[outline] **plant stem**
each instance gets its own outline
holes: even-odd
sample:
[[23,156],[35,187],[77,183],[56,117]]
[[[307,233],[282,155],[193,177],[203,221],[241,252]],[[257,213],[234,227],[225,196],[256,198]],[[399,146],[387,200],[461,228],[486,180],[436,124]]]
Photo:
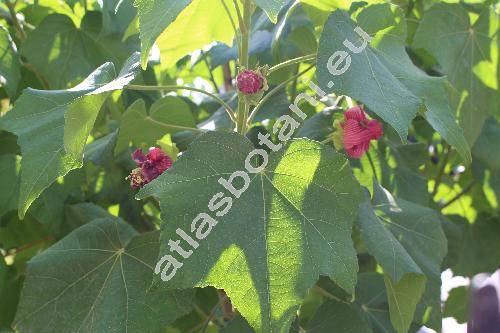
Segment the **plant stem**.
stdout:
[[271,90],[265,95],[254,109],[248,118],[248,124],[250,125],[256,115],[262,106],[269,99],[281,89],[287,85],[290,82],[303,75],[315,67],[315,63],[301,72],[289,78]]
[[325,297],[331,299],[332,299],[345,304],[350,304],[350,303],[335,296],[329,292],[317,285],[314,285],[313,288],[315,290]]
[[201,55],[206,66],[209,72],[210,80],[212,83],[216,92],[219,92],[219,88],[217,84],[211,68],[210,69],[210,65],[207,59],[207,56],[205,52],[201,51]]
[[370,166],[373,172],[374,177],[377,182],[379,182],[377,175],[376,169],[373,161],[369,151],[367,151],[366,154],[369,161]]
[[12,2],[10,0],[6,0],[5,3],[9,11],[12,21],[12,22],[20,40],[23,41],[27,38],[27,36],[24,30],[17,17],[17,14],[15,10],[15,6],[17,2],[18,1]]
[[[251,21],[252,4],[250,0],[244,0],[243,19],[240,23],[241,41],[241,45],[239,62],[240,68],[248,68],[249,64],[249,44]],[[242,97],[239,97],[238,102],[238,111],[237,118],[236,129],[239,134],[244,135],[246,131],[247,119],[248,118],[249,106]]]
[[473,181],[466,186],[463,190],[454,197],[447,202],[442,205],[441,206],[440,208],[441,210],[447,207],[456,201],[471,190],[476,183],[474,179]]
[[239,50],[240,48],[240,36],[237,27],[229,9],[226,3],[225,4],[225,0],[221,0],[221,2],[230,20],[232,27],[234,31],[238,48]]
[[202,333],[206,332],[208,325],[213,318],[214,318],[217,308],[223,304],[226,301],[227,297],[226,295],[225,298],[220,298],[218,303],[215,305],[206,319],[202,328],[200,331]]
[[289,66],[302,62],[315,59],[317,54],[316,53],[308,55],[304,56],[303,56],[285,61],[272,67],[268,70],[268,74],[272,74],[271,73]]
[[437,193],[438,189],[443,177],[446,166],[451,153],[451,147],[448,143],[444,148],[445,151],[446,149],[446,153],[445,153],[437,175],[435,181],[434,187],[432,192],[431,195],[433,198]]
[[236,123],[236,119],[234,115],[234,112],[230,106],[223,100],[219,97],[215,95],[204,90],[192,87],[186,86],[165,85],[161,86],[157,86],[135,85],[131,84],[124,87],[124,89],[146,91],[166,91],[185,90],[198,92],[206,95],[211,97],[220,103],[225,109],[232,121]]

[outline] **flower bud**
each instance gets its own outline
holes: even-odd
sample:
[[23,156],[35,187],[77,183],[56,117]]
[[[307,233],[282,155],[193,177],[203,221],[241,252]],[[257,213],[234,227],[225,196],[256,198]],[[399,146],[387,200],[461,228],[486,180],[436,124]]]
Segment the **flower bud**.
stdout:
[[259,73],[249,70],[243,70],[237,77],[237,86],[239,91],[246,95],[250,95],[258,93],[264,86],[264,78]]

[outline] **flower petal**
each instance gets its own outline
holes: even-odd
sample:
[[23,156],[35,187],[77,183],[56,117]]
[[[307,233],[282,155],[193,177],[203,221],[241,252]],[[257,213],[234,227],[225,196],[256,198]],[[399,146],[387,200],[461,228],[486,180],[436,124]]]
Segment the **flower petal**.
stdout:
[[349,109],[344,112],[344,118],[347,120],[352,119],[350,120],[354,120],[361,121],[366,119],[366,116],[361,106],[355,106]]

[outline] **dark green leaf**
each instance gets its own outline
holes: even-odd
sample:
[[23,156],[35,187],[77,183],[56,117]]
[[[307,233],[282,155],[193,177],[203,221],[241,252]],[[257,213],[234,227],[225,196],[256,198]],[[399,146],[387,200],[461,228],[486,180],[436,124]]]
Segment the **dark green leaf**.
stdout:
[[107,63],[98,68],[82,83],[70,90],[46,91],[27,89],[16,102],[13,109],[6,114],[1,120],[4,128],[16,134],[22,151],[20,196],[19,203],[19,216],[23,217],[31,203],[51,184],[59,177],[82,165],[82,157],[85,144],[101,106],[110,92],[121,88],[132,80],[138,67],[138,54],[134,54],[117,77],[112,63]]
[[[225,216],[220,217],[209,238],[200,241],[200,246],[176,273],[169,283],[164,283],[157,277],[156,284],[163,284],[164,288],[178,288],[211,285],[224,289],[237,309],[258,332],[282,331],[289,327],[294,314],[307,291],[318,279],[319,274],[330,276],[340,286],[350,293],[354,291],[357,267],[357,262],[351,239],[351,226],[362,195],[359,186],[353,177],[347,160],[330,148],[308,140],[292,140],[284,146],[280,152],[270,154],[268,164],[263,171],[251,177],[248,189],[237,199],[226,193],[226,197],[232,200],[232,207]],[[200,213],[208,211],[207,205],[214,194],[225,189],[217,182],[219,178],[228,179],[233,172],[245,169],[245,158],[254,147],[249,141],[234,133],[210,132],[203,135],[189,146],[173,167],[143,189],[138,196],[154,195],[160,201],[163,218],[160,257],[170,253],[167,245],[169,237],[177,238],[175,229],[179,227],[189,231],[190,222]],[[241,187],[242,179],[236,177],[235,186]]]
[[96,220],[79,228],[47,250],[32,259],[28,264],[28,269],[15,322],[18,329],[22,331],[50,332],[59,331],[75,331],[98,332],[108,331],[111,327],[114,331],[141,332],[162,332],[165,326],[189,310],[192,293],[179,291],[147,293],[159,244],[157,232],[139,235],[128,225],[121,220],[108,218]]
[[15,44],[13,42],[7,29],[0,25],[0,86],[3,86],[10,97],[14,97],[17,91],[17,87],[21,78],[20,65],[19,58]]

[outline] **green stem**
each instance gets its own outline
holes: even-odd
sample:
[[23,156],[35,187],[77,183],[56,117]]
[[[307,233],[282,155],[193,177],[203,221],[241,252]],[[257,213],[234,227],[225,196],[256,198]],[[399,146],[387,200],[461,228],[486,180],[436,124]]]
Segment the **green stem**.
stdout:
[[443,204],[440,208],[441,210],[447,207],[456,201],[464,195],[468,193],[473,187],[476,183],[474,179],[473,181],[466,186],[463,190],[454,197],[447,202]]
[[[252,5],[250,0],[244,0],[243,14],[243,18],[240,22],[241,42],[240,58],[239,61],[240,68],[248,68],[249,64],[249,41],[250,35],[251,19]],[[244,135],[246,131],[247,120],[249,111],[249,106],[241,96],[240,96],[238,100],[238,105],[237,124],[236,129],[239,134]]]
[[24,30],[17,17],[17,12],[16,14],[15,8],[17,1],[11,2],[10,0],[6,0],[5,3],[9,11],[15,30],[16,30],[21,41],[24,41],[27,37],[27,36]]
[[450,145],[446,145],[442,151],[446,150],[446,153],[445,153],[441,164],[437,174],[433,190],[431,194],[432,198],[433,197],[437,194],[439,186],[441,183],[447,163],[451,153],[451,147]]
[[265,103],[265,102],[278,92],[280,90],[285,87],[288,83],[303,75],[316,66],[313,64],[301,72],[289,78],[271,90],[262,98],[258,104],[254,109],[248,118],[248,122],[249,126],[260,109]]
[[211,68],[209,62],[208,62],[206,53],[202,51],[201,54],[201,55],[206,66],[209,72],[210,80],[212,83],[216,92],[219,92],[219,88],[217,84]]
[[238,30],[234,20],[228,7],[224,0],[221,0],[221,2],[230,20],[232,27],[234,31],[237,43],[238,49],[240,49],[240,38]]
[[376,170],[375,165],[373,161],[369,151],[367,151],[366,154],[369,161],[369,163],[373,173],[373,175],[376,181],[379,182]]
[[272,67],[268,70],[268,75],[275,71],[279,70],[286,67],[302,62],[315,59],[317,55],[316,53],[296,58],[288,60]]
[[132,90],[147,91],[166,91],[185,90],[198,92],[209,96],[219,102],[225,109],[232,121],[236,123],[236,118],[235,118],[233,109],[223,100],[219,97],[215,95],[204,90],[192,87],[186,86],[165,85],[161,86],[156,86],[134,85],[131,84],[124,87],[124,89]]

